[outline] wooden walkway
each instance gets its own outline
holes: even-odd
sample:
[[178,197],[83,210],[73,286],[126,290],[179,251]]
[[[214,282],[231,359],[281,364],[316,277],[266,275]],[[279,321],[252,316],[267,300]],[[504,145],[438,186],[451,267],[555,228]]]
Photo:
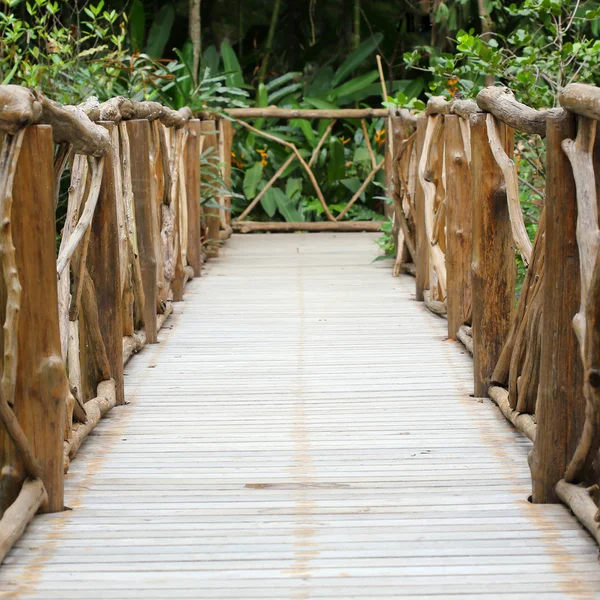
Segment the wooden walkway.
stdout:
[[234,236],[202,279],[193,280],[156,346],[146,348],[127,368],[126,391],[130,405],[114,409],[84,444],[67,477],[67,505],[74,510],[36,518],[0,569],[0,598],[73,599],[338,599],[402,597],[415,598],[600,598],[600,571],[597,546],[563,506],[529,505],[528,440],[516,432],[490,402],[470,398],[472,362],[458,344],[445,340],[445,323],[413,300],[414,279],[392,279],[388,265],[371,262],[377,253],[373,234]]

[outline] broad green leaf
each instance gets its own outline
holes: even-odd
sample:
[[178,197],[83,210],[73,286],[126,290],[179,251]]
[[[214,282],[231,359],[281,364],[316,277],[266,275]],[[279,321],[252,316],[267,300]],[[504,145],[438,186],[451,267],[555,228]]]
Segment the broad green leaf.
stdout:
[[278,208],[275,196],[275,189],[271,186],[263,196],[260,201],[261,205],[269,217],[269,218],[273,218]]
[[326,97],[331,88],[331,84],[334,74],[332,67],[325,67],[318,70],[312,82],[308,87],[306,91],[306,95],[312,97]]
[[129,15],[129,26],[132,48],[134,52],[140,52],[143,46],[145,35],[145,27],[146,23],[144,7],[141,0],[134,0]]
[[340,140],[335,136],[331,136],[329,146],[330,153],[328,165],[328,180],[330,184],[345,177],[345,160],[344,147]]
[[209,69],[209,77],[214,77],[219,71],[220,58],[216,49],[215,45],[210,45],[205,51],[202,58],[202,69],[204,70]]
[[239,62],[235,53],[231,46],[226,42],[222,42],[221,47],[221,54],[228,85],[236,87],[240,87],[244,85],[244,82],[241,68]]
[[288,178],[286,184],[286,188],[285,193],[288,198],[295,201],[299,199],[301,195],[302,189],[302,178]]
[[377,33],[370,39],[364,42],[353,52],[349,55],[336,72],[334,77],[331,83],[332,87],[335,87],[345,80],[348,75],[349,75],[365,62],[365,61],[375,50],[378,45],[384,38],[383,34]]
[[152,58],[163,58],[165,48],[169,39],[175,18],[175,10],[172,4],[166,4],[157,12],[149,32],[145,53]]
[[278,188],[272,188],[274,192],[275,198],[279,212],[284,217],[287,222],[300,222],[304,220],[302,214],[297,209],[296,202],[288,198],[282,190]]
[[263,166],[259,161],[246,171],[243,183],[243,189],[245,197],[249,200],[251,200],[256,197],[258,185],[262,179],[263,170]]
[[[350,177],[352,178],[342,179],[341,181],[342,185],[348,189],[351,193],[353,195],[358,191],[362,183],[357,177]],[[360,196],[361,201],[365,201],[365,196],[364,191]]]
[[363,162],[367,163],[371,161],[369,152],[367,148],[363,146],[356,148],[354,155],[354,162]]
[[256,98],[256,106],[259,107],[263,107],[263,108],[268,106],[268,93],[267,88],[264,83],[259,83]]
[[336,104],[318,98],[310,97],[305,97],[303,100],[311,106],[317,109],[332,110],[330,109],[336,110],[334,109],[340,108]]
[[295,83],[280,89],[273,93],[269,95],[268,100],[268,104],[271,105],[276,104],[280,100],[285,97],[301,90],[304,84],[301,83]]
[[270,92],[293,80],[296,80],[302,76],[302,72],[289,72],[274,79],[266,84],[266,89]]
[[334,98],[338,98],[351,95],[363,90],[367,86],[378,78],[378,71],[375,70],[355,78],[332,90],[332,95]]
[[311,124],[308,120],[304,119],[294,119],[290,121],[290,126],[300,128],[304,135],[304,136],[311,147],[316,147],[316,140],[313,129]]

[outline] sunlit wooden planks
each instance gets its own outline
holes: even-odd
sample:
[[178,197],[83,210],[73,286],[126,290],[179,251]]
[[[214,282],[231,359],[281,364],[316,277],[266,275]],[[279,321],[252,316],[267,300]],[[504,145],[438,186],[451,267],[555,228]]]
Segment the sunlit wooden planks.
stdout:
[[134,357],[126,369],[126,392],[130,405],[113,410],[84,445],[67,478],[67,503],[74,511],[37,518],[0,568],[0,589],[19,598],[220,598],[465,598],[591,598],[600,591],[596,544],[561,505],[529,505],[530,482],[526,459],[531,443],[510,426],[492,402],[471,399],[472,363],[463,347],[445,340],[445,322],[434,317],[411,296],[412,279],[392,279],[387,265],[374,263],[376,234],[278,235],[233,236],[206,276],[188,285],[184,315],[177,306],[157,345]]

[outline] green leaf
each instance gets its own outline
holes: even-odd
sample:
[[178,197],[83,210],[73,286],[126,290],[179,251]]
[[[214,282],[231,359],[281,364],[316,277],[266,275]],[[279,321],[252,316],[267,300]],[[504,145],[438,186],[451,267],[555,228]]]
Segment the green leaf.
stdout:
[[135,52],[142,51],[145,35],[145,27],[146,23],[144,7],[140,0],[134,0],[131,9],[129,16],[129,26],[131,42],[133,51]]
[[330,109],[336,110],[334,109],[340,108],[336,104],[318,98],[310,97],[305,97],[303,100],[311,106],[317,109],[332,110]]
[[285,193],[288,198],[292,200],[296,200],[300,198],[302,190],[302,178],[288,178],[287,180]]
[[275,104],[276,102],[285,97],[302,89],[304,85],[301,83],[295,83],[280,89],[273,93],[269,95],[268,101],[269,105]]
[[243,184],[243,189],[245,197],[249,200],[251,200],[256,197],[258,185],[262,179],[263,170],[263,166],[259,161],[250,168],[245,173]]
[[266,84],[266,89],[270,92],[292,80],[296,80],[302,76],[302,72],[289,72],[274,79]]
[[241,68],[239,62],[235,53],[231,46],[226,42],[222,42],[221,47],[221,55],[223,59],[223,62],[228,85],[236,87],[240,87],[244,85],[244,82]]
[[267,88],[264,83],[259,83],[256,98],[256,106],[259,107],[263,107],[263,108],[268,106],[268,93]]
[[332,90],[332,96],[335,98],[339,98],[343,96],[349,96],[361,91],[378,77],[378,71],[375,70],[360,76],[352,79],[344,84]]
[[308,120],[304,119],[294,119],[290,121],[290,126],[300,128],[304,135],[307,141],[311,147],[316,147],[316,140],[313,129],[311,124]]
[[383,34],[377,33],[370,39],[364,42],[353,52],[349,55],[336,72],[331,84],[332,87],[335,87],[345,80],[347,76],[357,69],[375,50],[378,45],[384,38]]
[[297,210],[296,203],[292,200],[279,188],[272,188],[274,193],[276,203],[280,214],[284,217],[287,222],[300,222],[304,220],[300,212]]
[[219,71],[220,58],[216,49],[215,45],[210,45],[205,51],[202,58],[202,69],[204,70],[209,69],[209,77],[214,77]]
[[354,158],[354,162],[358,162],[369,163],[370,161],[370,155],[367,148],[363,146],[355,148]]
[[165,48],[170,36],[172,27],[175,19],[175,10],[172,4],[168,4],[163,6],[158,12],[155,17],[149,32],[147,45],[145,50],[145,54],[152,58],[163,58]]
[[271,186],[263,196],[260,201],[261,205],[269,217],[269,218],[273,218],[278,208],[275,196],[275,189]]
[[340,140],[335,136],[331,136],[329,145],[330,153],[328,165],[328,180],[330,184],[345,177],[345,160],[344,147]]

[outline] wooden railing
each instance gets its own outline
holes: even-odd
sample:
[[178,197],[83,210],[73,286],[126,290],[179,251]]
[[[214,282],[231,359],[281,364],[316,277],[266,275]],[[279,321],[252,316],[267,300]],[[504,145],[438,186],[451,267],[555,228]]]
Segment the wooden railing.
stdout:
[[[220,240],[231,232],[227,197],[219,198],[219,203],[201,205],[201,179],[217,168],[221,179],[227,181],[230,156],[231,123],[193,119],[190,109],[175,111],[154,102],[134,102],[120,97],[101,104],[92,99],[79,106],[62,107],[25,88],[0,85],[0,210],[2,221],[0,244],[3,277],[0,283],[0,313],[4,322],[0,412],[0,469],[0,563],[36,512],[63,511],[64,475],[84,439],[109,409],[124,402],[123,365],[146,344],[157,343],[157,334],[172,309],[172,302],[182,301],[185,283],[200,272],[205,257],[217,255]],[[57,258],[55,215],[63,171],[68,164],[70,174],[66,215]],[[212,146],[215,150],[201,173],[201,153]]]
[[[394,145],[396,149],[393,188],[397,253],[394,274],[405,271],[415,274],[417,299],[448,320],[448,337],[461,340],[474,357],[474,396],[494,399],[507,418],[535,443],[530,458],[534,502],[565,502],[600,542],[599,511],[598,507],[600,474],[595,463],[600,445],[600,239],[598,215],[600,196],[600,137],[595,134],[600,113],[600,88],[572,83],[560,93],[561,108],[538,112],[517,102],[507,88],[485,88],[476,101],[430,99],[426,113],[419,118],[415,130],[402,113],[392,114]],[[546,138],[546,178],[545,201],[534,242],[529,241],[521,208],[514,152],[514,131]],[[527,269],[520,296],[515,301],[516,257],[518,253]]]

